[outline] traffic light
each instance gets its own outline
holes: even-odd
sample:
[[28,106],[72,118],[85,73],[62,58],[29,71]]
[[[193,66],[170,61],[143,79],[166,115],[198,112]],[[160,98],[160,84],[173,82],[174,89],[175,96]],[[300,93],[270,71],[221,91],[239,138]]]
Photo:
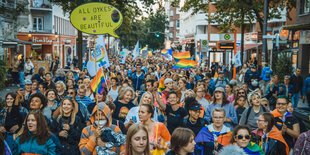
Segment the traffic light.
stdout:
[[160,34],[159,33],[155,33],[155,37],[158,38],[160,37]]

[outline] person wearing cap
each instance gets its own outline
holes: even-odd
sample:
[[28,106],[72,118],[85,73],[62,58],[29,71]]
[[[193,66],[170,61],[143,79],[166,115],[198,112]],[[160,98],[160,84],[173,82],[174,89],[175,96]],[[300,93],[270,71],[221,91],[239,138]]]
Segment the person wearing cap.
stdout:
[[134,73],[133,72],[131,77],[133,82],[133,86],[135,90],[140,90],[140,86],[141,86],[145,78],[144,72],[143,74],[141,67],[143,66],[141,64],[137,64],[136,66],[136,70]]
[[256,90],[254,89],[259,88],[259,84],[260,76],[258,70],[257,70],[255,65],[253,63],[251,66],[251,69],[248,69],[246,73],[245,72],[244,82],[248,84],[250,90]]
[[162,92],[162,94],[163,102],[167,104],[167,99],[168,95],[172,90],[173,92],[173,83],[174,81],[170,78],[166,78],[164,82],[165,86],[165,88]]
[[225,88],[228,83],[229,85],[229,80],[225,77],[224,76],[225,72],[224,71],[220,71],[219,74],[219,76],[214,80],[215,86],[216,87],[220,87]]
[[229,103],[225,94],[224,88],[220,87],[217,87],[214,92],[212,104],[209,105],[206,110],[206,115],[205,117],[207,121],[211,121],[212,114],[214,109],[217,107],[221,107],[225,109],[225,112],[226,116],[224,120],[224,124],[228,127],[234,128],[232,127],[237,124],[238,124],[238,120],[236,111],[232,103]]
[[286,97],[287,96],[278,96],[276,102],[276,109],[273,111],[271,111],[275,119],[275,125],[282,133],[283,137],[285,140],[290,149],[292,149],[294,146],[294,139],[297,139],[300,133],[300,127],[298,121],[294,116],[293,118],[293,114],[287,111],[288,105],[288,101]]
[[201,129],[195,138],[196,145],[195,150],[195,154],[213,155],[215,154],[222,149],[222,147],[230,144],[230,141],[232,133],[232,129],[228,127],[224,124],[225,118],[226,120],[225,114],[227,117],[226,111],[224,108],[220,107],[216,107],[212,112],[212,121],[213,123],[206,126]]
[[189,117],[184,118],[183,121],[183,127],[189,128],[190,129],[197,135],[202,128],[207,124],[210,124],[203,118],[199,117],[199,116],[201,112],[201,106],[194,97],[189,97],[185,99],[185,108],[189,114]]

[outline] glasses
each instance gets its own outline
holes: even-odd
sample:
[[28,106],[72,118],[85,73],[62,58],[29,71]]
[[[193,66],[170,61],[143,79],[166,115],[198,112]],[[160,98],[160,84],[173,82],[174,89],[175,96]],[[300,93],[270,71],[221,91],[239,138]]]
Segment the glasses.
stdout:
[[286,103],[275,103],[278,105],[283,105],[283,106],[288,104]]
[[215,119],[224,119],[224,117],[212,117]]
[[256,120],[259,122],[265,122],[265,120]]
[[263,104],[264,107],[268,107],[268,104]]
[[73,92],[68,92],[68,95],[73,95],[75,93]]
[[238,92],[238,94],[245,94],[245,92]]
[[247,140],[251,139],[250,138],[250,136],[248,135],[237,135],[237,139],[241,140],[241,139],[245,138]]

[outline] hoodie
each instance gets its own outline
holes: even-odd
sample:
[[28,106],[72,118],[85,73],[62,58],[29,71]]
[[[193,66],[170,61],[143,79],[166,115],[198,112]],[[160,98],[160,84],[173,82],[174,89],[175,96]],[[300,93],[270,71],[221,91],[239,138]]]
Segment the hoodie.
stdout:
[[[121,131],[119,127],[115,125],[112,124],[111,116],[111,112],[107,105],[103,102],[101,102],[93,109],[90,120],[91,124],[83,129],[82,132],[79,144],[79,148],[82,155],[97,155],[96,146],[97,146],[96,142],[91,140],[91,136],[94,136],[95,130],[97,129],[97,125],[95,123],[95,114],[97,111],[97,110],[99,106],[99,110],[103,112],[107,119],[107,122],[104,128],[109,128],[113,131],[117,133],[121,133]],[[120,148],[114,148],[110,151],[118,152],[116,151],[121,151],[123,150],[123,146]]]

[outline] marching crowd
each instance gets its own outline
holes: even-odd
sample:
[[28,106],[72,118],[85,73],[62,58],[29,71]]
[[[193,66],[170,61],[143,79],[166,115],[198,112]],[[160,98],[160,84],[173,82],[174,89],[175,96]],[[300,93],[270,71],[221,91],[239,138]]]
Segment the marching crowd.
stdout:
[[59,68],[56,58],[49,72],[40,66],[37,74],[32,75],[33,66],[28,58],[25,64],[23,87],[16,92],[8,92],[5,97],[5,103],[0,112],[0,154],[39,154],[52,155],[56,154],[89,155],[123,154],[128,155],[160,155],[164,154],[177,155],[202,154],[206,155],[249,154],[283,155],[287,154],[301,155],[310,154],[310,130],[302,133],[298,120],[294,117],[293,112],[301,99],[305,104],[309,104],[310,98],[310,76],[304,80],[300,74],[301,70],[297,67],[292,74],[284,77],[284,82],[280,83],[278,75],[273,74],[271,68],[266,65],[261,69],[254,63],[245,63],[239,70],[237,79],[230,79],[231,69],[226,66],[213,63],[210,67],[204,63],[188,70],[180,69],[170,69],[175,63],[162,57],[136,58],[127,57],[125,64],[120,64],[119,56],[110,57],[110,68],[103,68],[103,75],[105,79],[104,90],[99,93],[93,92],[91,79],[86,68],[80,71]]

